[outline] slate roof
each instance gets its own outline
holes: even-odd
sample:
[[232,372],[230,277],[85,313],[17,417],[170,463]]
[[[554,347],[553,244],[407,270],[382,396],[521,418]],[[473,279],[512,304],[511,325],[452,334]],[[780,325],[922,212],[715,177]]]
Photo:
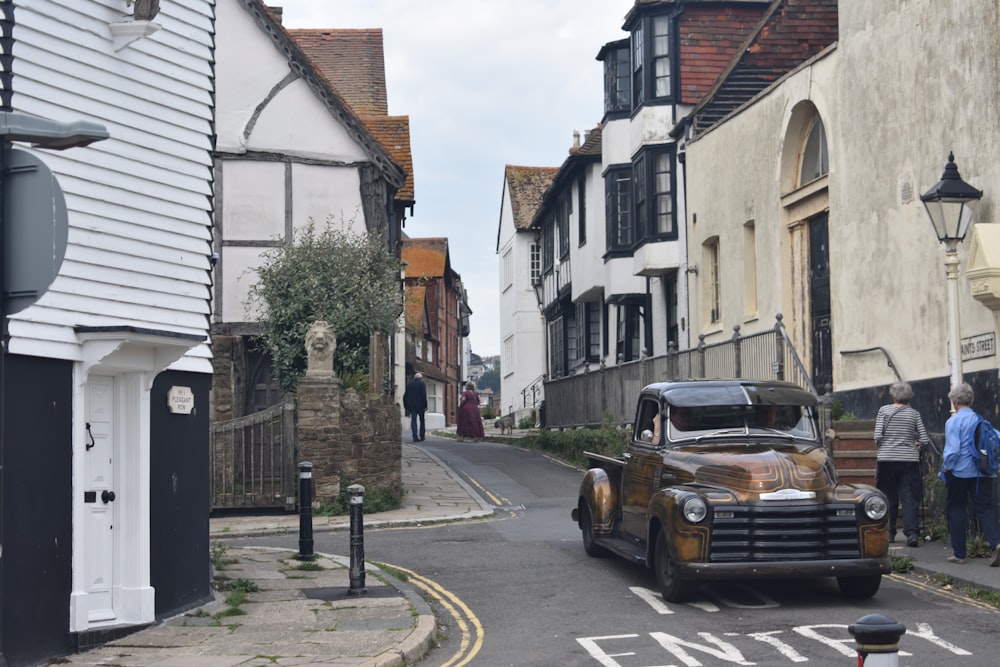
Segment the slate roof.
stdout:
[[687,120],[692,121],[695,136],[706,131],[797,67],[838,41],[838,0],[773,0],[761,20],[711,89],[693,109]]
[[240,4],[246,9],[260,29],[271,38],[275,45],[288,59],[290,69],[304,80],[327,107],[335,119],[341,123],[348,135],[357,141],[373,164],[379,169],[387,182],[398,188],[402,188],[408,176],[401,166],[346,100],[311,60],[262,0],[239,0]]
[[507,165],[505,169],[505,178],[510,197],[514,225],[516,230],[524,230],[529,229],[535,214],[541,203],[545,193],[552,183],[560,168],[553,167],[534,167]]
[[287,29],[288,33],[300,47],[311,63],[368,127],[372,133],[406,173],[406,180],[394,196],[397,202],[412,203],[415,199],[415,192],[408,116],[389,116],[387,100],[382,29]]

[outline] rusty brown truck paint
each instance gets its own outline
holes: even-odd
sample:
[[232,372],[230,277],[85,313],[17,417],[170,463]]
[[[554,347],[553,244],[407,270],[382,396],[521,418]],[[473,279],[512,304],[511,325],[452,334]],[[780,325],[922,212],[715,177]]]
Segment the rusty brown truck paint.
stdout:
[[890,572],[886,498],[871,486],[838,484],[836,471],[820,439],[816,415],[816,397],[788,383],[735,380],[662,382],[646,386],[640,393],[629,444],[621,458],[589,454],[589,468],[582,481],[573,517],[581,528],[586,552],[594,557],[613,553],[652,568],[664,598],[674,602],[691,596],[698,581],[820,576],[834,576],[847,597],[864,598],[876,594],[883,574]]

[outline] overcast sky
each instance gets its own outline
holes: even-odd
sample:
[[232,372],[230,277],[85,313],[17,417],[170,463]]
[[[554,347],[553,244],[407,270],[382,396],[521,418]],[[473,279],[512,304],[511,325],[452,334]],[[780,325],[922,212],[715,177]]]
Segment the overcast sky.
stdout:
[[604,44],[627,36],[620,27],[634,0],[271,0],[269,4],[283,6],[283,24],[290,28],[382,28],[390,115],[409,116],[414,169],[415,209],[404,230],[411,237],[448,237],[452,268],[462,276],[473,312],[470,337],[473,352],[482,356],[500,354],[499,297],[496,247],[505,164],[559,167],[566,158],[576,129],[582,133],[600,123],[603,109],[602,66],[595,57]]

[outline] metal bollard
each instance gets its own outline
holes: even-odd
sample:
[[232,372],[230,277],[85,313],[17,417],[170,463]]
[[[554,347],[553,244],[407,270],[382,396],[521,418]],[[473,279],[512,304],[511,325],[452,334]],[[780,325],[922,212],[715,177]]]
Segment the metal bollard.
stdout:
[[295,558],[304,561],[310,561],[315,560],[313,535],[312,514],[312,463],[303,461],[299,463],[299,511],[300,515],[299,538],[299,552]]
[[871,614],[863,617],[855,623],[848,626],[849,633],[855,637],[858,662],[858,667],[898,667],[899,638],[906,632],[906,628],[888,616],[877,614]]
[[355,483],[347,488],[350,499],[350,584],[348,595],[361,595],[366,593],[365,582],[364,550],[363,535],[363,498],[365,487]]

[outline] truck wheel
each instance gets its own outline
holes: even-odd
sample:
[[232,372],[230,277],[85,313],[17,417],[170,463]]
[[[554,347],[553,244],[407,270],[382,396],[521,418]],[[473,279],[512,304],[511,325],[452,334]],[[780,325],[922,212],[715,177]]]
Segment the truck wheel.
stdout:
[[654,570],[658,586],[664,599],[670,602],[683,602],[692,596],[692,584],[680,578],[677,573],[676,565],[671,557],[664,532],[662,529],[657,536],[654,549]]
[[608,551],[603,547],[599,546],[595,541],[592,516],[588,503],[584,501],[580,505],[580,524],[585,552],[592,557],[603,557],[608,555]]
[[837,577],[837,581],[842,594],[849,599],[866,599],[875,595],[880,586],[881,578],[881,574],[875,575],[847,577]]

